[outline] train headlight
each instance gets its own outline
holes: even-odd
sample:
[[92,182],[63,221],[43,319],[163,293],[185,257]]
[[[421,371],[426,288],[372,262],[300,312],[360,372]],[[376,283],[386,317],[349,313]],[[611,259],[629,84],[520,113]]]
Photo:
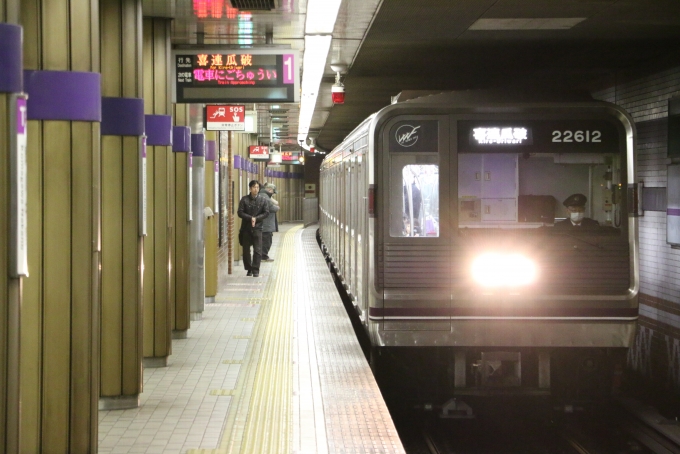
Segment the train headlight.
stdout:
[[481,285],[489,287],[497,287],[506,286],[511,287],[528,285],[536,281],[537,271],[535,263],[527,257],[517,254],[500,254],[488,253],[475,258],[472,264],[472,275],[474,280]]

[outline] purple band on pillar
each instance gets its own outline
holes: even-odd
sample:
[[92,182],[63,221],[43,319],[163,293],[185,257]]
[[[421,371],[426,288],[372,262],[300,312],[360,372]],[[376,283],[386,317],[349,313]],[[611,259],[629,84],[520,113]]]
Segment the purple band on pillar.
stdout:
[[239,155],[235,155],[234,158],[234,169],[240,169],[241,167],[241,158]]
[[191,150],[193,154],[193,157],[200,157],[205,158],[205,135],[201,133],[202,134],[191,134]]
[[205,157],[206,161],[215,161],[216,159],[216,141],[211,140],[207,140],[206,142],[206,146]]
[[23,66],[22,55],[22,28],[17,25],[4,23],[0,23],[0,92],[9,93],[17,93],[23,91],[23,85],[22,72]]
[[145,115],[145,131],[147,138],[147,144],[150,146],[170,146],[173,144],[172,129],[172,117],[167,115]]
[[191,151],[191,132],[190,127],[182,126],[174,126],[173,129],[173,152],[187,152]]
[[59,71],[41,71],[25,70],[24,75],[24,87],[29,96],[27,107],[28,119],[33,120],[101,121],[101,78],[100,73]]
[[667,208],[667,215],[670,216],[680,216],[680,209],[674,208]]
[[144,134],[145,126],[143,99],[136,98],[102,97],[102,112],[101,135],[120,136],[140,136]]

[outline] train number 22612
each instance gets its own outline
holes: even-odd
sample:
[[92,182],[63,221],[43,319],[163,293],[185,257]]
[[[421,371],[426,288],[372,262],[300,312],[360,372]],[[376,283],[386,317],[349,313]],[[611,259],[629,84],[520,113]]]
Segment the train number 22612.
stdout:
[[584,142],[597,143],[601,142],[601,132],[597,130],[591,131],[586,130],[586,131],[579,130],[575,131],[568,130],[562,131],[558,130],[554,130],[552,133],[552,142]]

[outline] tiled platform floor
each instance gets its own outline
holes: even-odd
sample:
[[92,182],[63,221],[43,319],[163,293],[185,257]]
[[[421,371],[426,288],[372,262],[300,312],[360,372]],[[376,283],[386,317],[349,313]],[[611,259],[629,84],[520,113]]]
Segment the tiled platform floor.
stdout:
[[[192,321],[187,339],[175,340],[168,367],[145,370],[141,407],[130,410],[99,411],[99,453],[169,453],[210,454],[265,452],[318,453],[361,453],[404,452],[386,408],[356,340],[350,324],[315,241],[315,227],[300,229],[298,225],[284,224],[275,236],[271,254],[275,262],[263,262],[259,279],[247,277],[241,266],[234,265],[234,275],[228,275],[221,269],[218,294],[215,303],[207,304],[201,321]],[[269,413],[280,413],[277,426],[285,433],[269,446],[258,437],[257,443],[247,440],[249,432],[244,430],[254,417],[250,413],[258,393],[282,394],[281,402],[290,402],[289,408],[270,407]],[[279,301],[271,301],[272,295],[277,299],[289,301],[292,327],[284,339],[291,338],[292,367],[272,368],[268,361],[259,336],[266,332],[281,336],[279,326],[270,327],[274,320]],[[291,375],[281,391],[258,390],[258,374]]]

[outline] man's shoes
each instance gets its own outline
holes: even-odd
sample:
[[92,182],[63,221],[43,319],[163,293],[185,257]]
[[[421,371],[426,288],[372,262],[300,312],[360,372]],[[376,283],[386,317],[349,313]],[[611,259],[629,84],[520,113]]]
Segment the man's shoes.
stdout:
[[253,274],[254,273],[250,270],[247,271],[247,276],[252,276]]
[[259,277],[259,273],[257,272],[253,272],[252,275],[254,277]]
[[269,257],[267,256],[263,256],[260,258],[264,261],[268,261],[269,259]]
[[267,262],[273,262],[274,260],[274,259],[267,257],[267,258],[262,260],[262,261]]

